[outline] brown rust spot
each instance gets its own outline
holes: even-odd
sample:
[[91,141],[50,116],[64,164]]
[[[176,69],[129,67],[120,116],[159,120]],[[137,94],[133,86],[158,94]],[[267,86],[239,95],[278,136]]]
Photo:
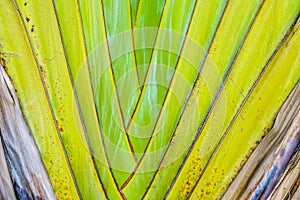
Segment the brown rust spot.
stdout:
[[0,55],[1,59],[0,64],[1,62],[1,64],[5,69],[6,65],[6,61],[4,57],[1,56],[3,55]]
[[40,65],[39,67],[41,75],[42,75],[43,80],[47,79],[46,71],[44,70],[43,66]]
[[[201,159],[197,156],[192,158],[192,162],[187,173],[187,176],[184,183],[181,186],[180,191],[180,195],[182,199],[186,199],[191,191],[191,190],[195,185],[198,178],[202,170],[201,165]],[[197,150],[197,154],[195,155],[199,155],[200,154],[200,150],[198,148]]]
[[0,63],[5,69],[6,63],[5,57],[3,51],[3,47],[0,43]]

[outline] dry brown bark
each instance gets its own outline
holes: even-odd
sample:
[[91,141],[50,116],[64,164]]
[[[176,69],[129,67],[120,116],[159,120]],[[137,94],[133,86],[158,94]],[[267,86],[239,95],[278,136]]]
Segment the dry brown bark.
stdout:
[[270,199],[274,200],[285,199],[300,199],[299,193],[300,175],[300,154],[299,150],[300,132],[300,82],[299,82],[282,107],[276,119],[274,126],[254,151],[244,166],[225,193],[222,199]]
[[37,147],[26,123],[23,117],[15,91],[10,81],[1,64],[0,65],[0,139],[0,188],[0,199],[10,200],[19,199],[56,199],[46,171],[44,167]]

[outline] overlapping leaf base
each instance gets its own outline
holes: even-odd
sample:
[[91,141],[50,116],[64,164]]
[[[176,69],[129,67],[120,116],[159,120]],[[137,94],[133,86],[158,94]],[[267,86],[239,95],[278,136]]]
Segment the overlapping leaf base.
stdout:
[[84,0],[54,1],[0,0],[0,36],[6,68],[16,90],[24,116],[34,137],[57,198],[62,199],[190,199],[219,199],[254,149],[271,127],[279,109],[300,78],[300,25],[299,20],[300,0],[184,0],[121,0]]

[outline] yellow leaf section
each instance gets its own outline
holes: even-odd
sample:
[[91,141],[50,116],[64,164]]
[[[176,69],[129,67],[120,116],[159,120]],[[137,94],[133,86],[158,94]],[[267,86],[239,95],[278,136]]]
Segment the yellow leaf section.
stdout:
[[87,59],[85,51],[83,31],[82,33],[81,19],[79,7],[76,0],[71,0],[66,3],[58,0],[54,0],[54,4],[58,21],[59,29],[61,32],[62,37],[65,49],[67,61],[68,61],[74,82],[76,82],[76,79],[82,68],[87,68]]
[[[169,90],[163,108],[166,112],[160,115],[157,122],[157,126],[153,129],[154,135],[150,140],[148,152],[152,152],[160,150],[163,147],[167,145],[171,137],[172,130],[173,130],[179,118],[181,110],[184,106],[185,101],[196,79],[202,63],[205,59],[206,51],[209,47],[213,39],[213,35],[217,31],[219,22],[221,20],[223,13],[226,8],[227,1],[213,0],[208,3],[204,1],[199,1],[196,6],[194,15],[190,25],[189,31],[187,35],[187,40],[184,45],[182,54],[180,56],[177,68]],[[198,114],[205,114],[208,107],[203,104],[199,108],[204,110]],[[190,52],[195,51],[195,54]],[[208,89],[206,92],[209,93]],[[204,29],[207,31],[202,31]]]
[[[198,0],[193,11],[193,17],[191,20],[187,36],[188,40],[184,42],[183,52],[180,51],[180,47],[171,47],[176,43],[180,43],[182,38],[178,38],[175,32],[170,32],[172,37],[165,39],[160,29],[158,36],[158,42],[154,51],[153,58],[159,60],[165,50],[169,55],[164,54],[163,60],[164,59],[173,54],[178,56],[181,52],[183,56],[179,58],[179,62],[172,66],[171,62],[166,59],[164,65],[168,66],[170,73],[165,75],[162,82],[164,86],[168,86],[170,81],[172,81],[169,92],[167,91],[162,91],[158,94],[164,98],[167,94],[166,100],[163,106],[162,111],[159,116],[155,116],[154,119],[159,118],[156,124],[153,123],[153,129],[150,125],[149,131],[154,133],[147,152],[153,152],[162,149],[168,142],[171,136],[172,131],[178,119],[186,98],[197,76],[201,63],[204,59],[206,50],[208,49],[219,21],[227,4],[227,1],[213,1],[207,2]],[[141,123],[137,121],[145,120],[145,117],[142,116],[145,111],[149,109],[147,104],[153,91],[145,86],[145,89],[138,106],[137,113],[133,119],[133,123]],[[160,68],[156,69],[156,66],[149,66],[150,71],[148,75],[148,79],[149,83],[152,77],[158,76],[156,80],[152,80],[152,82],[160,80],[158,75],[155,74],[166,73],[165,71],[159,72]],[[166,15],[162,20],[162,29],[169,26],[168,22],[170,17]],[[167,12],[171,7],[173,11],[173,4],[167,0],[166,5]],[[140,150],[141,149],[145,148],[143,143],[147,143],[141,140],[136,142],[137,144],[141,144]],[[132,125],[129,130],[138,133],[140,131]],[[165,80],[167,76],[171,77],[172,73],[176,73],[175,74],[173,80]],[[174,66],[178,67],[175,72],[173,70]],[[162,102],[156,100],[158,104],[162,104]],[[133,142],[139,139],[133,138]],[[169,42],[170,46],[165,44]],[[170,110],[173,112],[166,112]],[[183,7],[187,5],[182,5]],[[177,26],[176,28],[180,30]]]
[[[150,199],[157,193],[161,193],[165,194],[167,188],[178,170],[178,163],[173,163],[178,157],[182,160],[191,142],[195,136],[200,125],[203,122],[213,98],[216,94],[223,78],[226,74],[230,65],[249,29],[262,3],[262,0],[249,1],[229,1],[228,5],[221,20],[211,46],[209,56],[205,61],[202,73],[185,109],[180,121],[179,129],[174,133],[176,139],[172,140],[171,147],[159,171],[153,181],[152,185],[164,185],[155,189],[150,189],[146,197]],[[199,53],[194,47],[192,55],[190,48],[193,48],[195,44],[199,41],[199,34],[195,34],[201,31],[201,26],[197,26],[198,22],[190,29],[195,31],[192,40],[187,44],[189,48],[185,49],[182,54],[182,58],[179,63],[177,76],[174,77],[174,82],[171,86],[171,91],[175,91],[176,98],[180,97],[183,89],[183,82],[179,79],[184,75],[185,80],[194,81],[198,71],[192,73],[188,69],[196,66],[203,62],[197,61],[197,56],[202,57],[198,55],[203,52],[203,48]],[[173,102],[175,98],[170,95],[166,102],[166,109],[173,109],[177,107]],[[160,120],[161,126],[168,127],[168,121],[164,122]],[[218,115],[222,123],[224,112],[220,112]],[[165,178],[164,174],[170,174],[169,178]],[[204,16],[211,18],[208,14]],[[219,126],[214,128],[220,130]],[[226,54],[223,53],[225,48]],[[192,81],[190,86],[192,88]],[[177,127],[173,125],[174,129]],[[167,166],[167,169],[163,169]],[[193,26],[193,21],[191,25]]]
[[[106,157],[100,130],[99,123],[97,116],[96,106],[94,102],[94,96],[90,78],[88,57],[87,56],[83,31],[81,15],[79,5],[77,0],[69,0],[66,7],[66,1],[59,1],[55,1],[55,6],[59,23],[59,27],[62,35],[67,58],[79,103],[81,112],[93,154],[93,158],[95,163],[103,185],[109,198],[112,199],[122,199],[115,184],[111,173],[109,167]],[[91,3],[95,4],[96,2],[85,1],[85,6],[96,8],[96,5],[90,5]],[[83,12],[86,16],[88,13]],[[96,29],[97,26],[93,27]]]
[[75,184],[65,156],[64,150],[61,143],[52,114],[50,109],[37,66],[31,51],[30,44],[26,36],[26,32],[22,26],[22,22],[12,1],[2,0],[0,6],[0,24],[1,28],[0,35],[1,45],[2,43],[7,66],[7,71],[12,80],[22,107],[23,113],[33,135],[38,147],[56,195],[57,199],[79,199]]
[[27,2],[23,0],[19,0],[15,2],[17,8],[19,9],[27,30],[29,39],[31,41],[33,49],[36,55],[39,67],[53,110],[63,142],[65,146],[78,187],[83,198],[88,199],[105,199],[105,194],[98,178],[97,173],[92,158],[90,154],[89,147],[86,140],[85,131],[82,124],[71,80],[61,39],[56,16],[52,1],[33,1]]
[[300,78],[300,24],[298,23],[293,32],[277,53],[264,74],[240,112],[219,148],[212,159],[192,195],[190,199],[219,199],[230,183],[233,177],[235,177],[245,161],[257,144],[257,143],[266,132],[264,131],[270,128],[280,107],[297,82]]
[[[174,76],[174,79],[170,87],[170,92],[167,93],[166,101],[163,108],[164,112],[159,117],[157,124],[154,128],[154,133],[150,140],[149,145],[140,165],[130,181],[124,190],[124,193],[134,199],[140,199],[145,192],[153,177],[166,148],[172,136],[173,130],[179,118],[181,110],[196,78],[198,73],[201,61],[203,61],[205,56],[205,52],[202,48],[207,49],[218,26],[218,23],[226,6],[226,1],[214,0],[209,3],[202,1],[197,2],[194,12],[194,16],[191,20],[190,28],[187,35],[188,41],[185,42],[183,48],[183,56],[179,58],[177,69]],[[206,109],[204,109],[203,112],[197,113],[198,114],[205,115]],[[134,193],[135,189],[142,192],[139,194]],[[192,119],[198,122],[199,120],[199,116]],[[210,31],[202,32],[201,30],[206,28]],[[190,53],[192,50],[196,52],[195,54]],[[155,197],[159,199],[162,197]],[[195,108],[195,110],[200,111]]]
[[[145,78],[145,83],[142,88],[140,98],[137,103],[135,112],[134,112],[131,120],[127,126],[128,133],[134,149],[137,154],[138,161],[143,155],[146,147],[156,123],[155,123],[160,111],[161,107],[156,105],[162,105],[166,94],[167,94],[170,81],[179,57],[181,47],[182,47],[185,35],[189,26],[192,14],[196,5],[195,0],[178,1],[174,0],[166,0],[164,9],[153,51]],[[214,5],[210,4],[212,7],[206,6],[210,10],[215,10],[220,4]],[[214,23],[210,23],[207,28],[209,29],[215,25]],[[200,34],[207,36],[211,32]],[[215,20],[211,19],[210,22]]]
[[[233,69],[226,81],[223,89],[204,127],[203,131],[201,131],[200,136],[194,146],[172,189],[169,194],[168,198],[173,199],[179,198],[181,195],[188,196],[221,137],[223,132],[227,128],[242,102],[258,77],[271,56],[293,22],[299,10],[300,1],[286,1],[286,6],[284,7],[279,3],[275,3],[272,1],[266,1],[260,11],[234,64]],[[221,53],[219,56],[223,56]]]

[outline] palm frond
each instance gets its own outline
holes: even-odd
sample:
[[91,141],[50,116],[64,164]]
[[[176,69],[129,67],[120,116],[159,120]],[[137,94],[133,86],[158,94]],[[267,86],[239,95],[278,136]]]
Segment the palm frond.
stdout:
[[[270,163],[271,142],[279,142],[283,134],[273,134],[279,125],[274,122],[278,113],[277,122],[289,115],[293,121],[297,108],[297,97],[293,99],[295,108],[283,107],[292,111],[279,111],[290,94],[300,78],[300,32],[299,26],[300,0],[275,0],[185,0],[134,0],[120,1],[104,0],[50,1],[2,0],[0,6],[0,52],[2,81],[0,99],[12,98],[15,103],[13,107],[6,101],[1,104],[1,122],[8,122],[10,118],[4,108],[16,109],[25,131],[19,138],[28,138],[21,141],[7,136],[5,131],[21,128],[14,121],[8,126],[1,123],[1,146],[0,150],[1,172],[0,194],[2,198],[17,199],[23,198],[16,191],[17,187],[24,187],[26,191],[45,199],[221,199],[257,198],[268,196],[273,198],[287,196],[279,184],[291,179],[295,186],[298,179],[292,177],[284,168],[296,172],[289,162],[284,164],[271,189],[267,187],[257,188],[265,174],[261,172],[266,165],[255,161],[266,155],[266,163]],[[291,148],[293,153],[289,155],[297,163],[297,158],[293,154],[298,149],[299,137],[292,146],[285,142],[279,149]],[[13,170],[20,171],[16,177],[25,178],[23,183],[11,176]],[[285,133],[289,123],[283,121],[280,133]],[[4,82],[10,84],[6,72],[10,78],[16,94],[10,85],[5,87]],[[15,145],[17,156],[9,156]],[[291,191],[296,194],[297,189],[290,184]],[[29,169],[41,172],[38,176]],[[244,175],[251,172],[245,180]],[[18,166],[22,161],[26,164]]]

